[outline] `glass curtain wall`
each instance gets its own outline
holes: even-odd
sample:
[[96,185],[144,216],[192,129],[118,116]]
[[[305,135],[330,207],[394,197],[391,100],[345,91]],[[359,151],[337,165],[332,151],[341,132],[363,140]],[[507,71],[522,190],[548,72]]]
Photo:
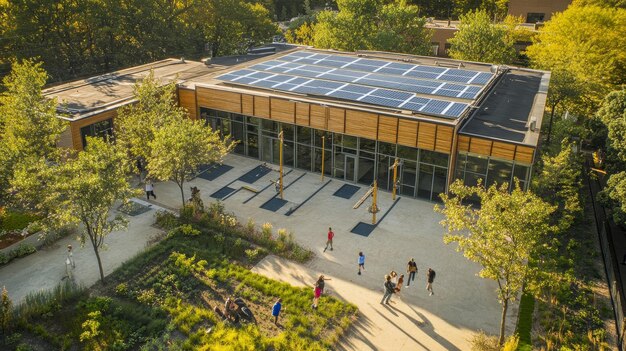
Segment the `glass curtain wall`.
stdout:
[[[279,144],[278,135],[282,129],[284,138],[283,153],[283,166],[322,173],[322,152],[324,155],[324,173],[335,178],[369,186],[376,179],[380,190],[392,191],[393,185],[393,164],[398,158],[397,178],[398,194],[438,201],[438,194],[445,192],[449,156],[442,153],[398,145],[300,126],[231,113],[201,108],[201,118],[215,130],[219,131],[222,136],[228,136],[240,142],[233,152],[275,164],[279,163]],[[506,168],[494,162],[492,174],[506,175]],[[518,173],[524,171],[519,168]]]
[[513,189],[514,179],[517,178],[522,189],[527,189],[530,172],[530,166],[515,161],[501,160],[485,156],[466,153],[459,153],[457,159],[456,173],[455,178],[463,180],[466,185],[471,186],[477,185],[478,179],[482,179],[482,184],[488,187],[494,184],[501,184],[505,182],[509,184],[509,190]]

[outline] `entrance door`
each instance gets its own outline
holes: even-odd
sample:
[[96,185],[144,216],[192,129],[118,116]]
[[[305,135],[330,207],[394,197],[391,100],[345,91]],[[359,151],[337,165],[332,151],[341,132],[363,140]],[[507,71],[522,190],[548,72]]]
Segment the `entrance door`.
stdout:
[[352,182],[356,182],[356,158],[354,155],[350,155],[346,154],[345,157],[345,168],[344,179],[347,181]]

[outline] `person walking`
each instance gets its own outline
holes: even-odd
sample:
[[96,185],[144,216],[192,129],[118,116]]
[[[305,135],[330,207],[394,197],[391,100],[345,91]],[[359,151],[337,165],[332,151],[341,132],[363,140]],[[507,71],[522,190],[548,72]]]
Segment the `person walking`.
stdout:
[[429,290],[429,296],[435,295],[434,294],[434,290],[433,292],[432,284],[434,281],[436,273],[435,272],[432,268],[429,268],[427,274],[427,284],[426,288],[428,292]]
[[146,195],[148,200],[150,200],[150,196],[153,196],[155,200],[157,198],[154,192],[154,187],[153,183],[149,180],[146,180],[145,189]]
[[71,244],[70,243],[67,247],[67,260],[73,269],[75,269],[76,265],[75,266],[75,261],[73,257],[73,249]]
[[274,305],[273,304],[272,312],[272,316],[274,316],[274,323],[277,325],[278,318],[280,314],[282,307],[281,298],[278,298]]
[[330,250],[333,251],[333,244],[334,232],[333,232],[331,227],[329,227],[327,238],[326,246],[324,250],[325,253],[328,248],[330,245]]
[[361,274],[362,269],[363,271],[365,270],[364,265],[365,259],[365,255],[362,253],[364,252],[359,252],[358,263],[358,275],[362,275]]
[[324,275],[320,275],[314,286],[314,297],[313,301],[312,308],[317,309],[320,297],[324,293],[325,287],[325,280],[330,280],[330,278],[325,278]]
[[391,296],[394,292],[395,291],[395,287],[389,275],[385,275],[384,290],[384,294],[382,299],[380,303],[383,304],[389,304]]
[[407,279],[407,283],[406,287],[409,287],[411,281],[414,281],[418,270],[417,266],[414,260],[414,258],[412,258],[408,261],[407,268],[407,273],[409,274]]

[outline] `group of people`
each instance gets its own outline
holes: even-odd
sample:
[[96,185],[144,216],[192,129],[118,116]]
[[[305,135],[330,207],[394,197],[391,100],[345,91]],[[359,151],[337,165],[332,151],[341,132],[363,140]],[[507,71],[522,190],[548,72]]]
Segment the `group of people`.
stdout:
[[[380,304],[389,304],[392,294],[400,294],[404,281],[404,274],[398,275],[395,271],[391,271],[389,274],[385,275],[384,286],[384,293]],[[418,271],[417,265],[413,257],[407,262],[407,268],[408,278],[406,288],[410,286],[411,281],[415,282],[415,277]],[[425,289],[429,292],[429,296],[435,295],[432,285],[434,281],[436,274],[432,268],[428,268],[426,275],[427,284]]]

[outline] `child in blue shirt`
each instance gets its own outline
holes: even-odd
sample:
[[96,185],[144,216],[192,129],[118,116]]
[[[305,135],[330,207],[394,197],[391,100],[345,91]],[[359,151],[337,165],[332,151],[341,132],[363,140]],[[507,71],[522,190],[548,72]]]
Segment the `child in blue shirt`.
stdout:
[[358,263],[358,275],[361,275],[361,270],[365,270],[364,266],[365,258],[364,254],[361,252],[359,252]]
[[272,311],[272,315],[275,318],[274,323],[277,324],[277,321],[282,308],[281,299],[279,298],[273,306]]

